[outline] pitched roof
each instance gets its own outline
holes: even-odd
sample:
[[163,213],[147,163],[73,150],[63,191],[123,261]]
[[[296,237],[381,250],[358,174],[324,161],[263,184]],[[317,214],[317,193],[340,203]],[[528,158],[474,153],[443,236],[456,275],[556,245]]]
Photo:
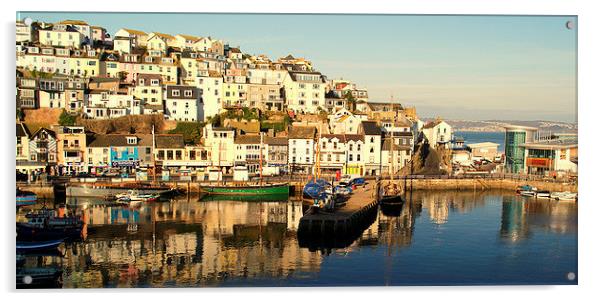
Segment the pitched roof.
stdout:
[[[152,146],[152,135],[148,134],[98,134],[91,137],[89,143],[88,141],[88,146],[93,147],[108,147],[131,146]],[[127,140],[128,137],[137,137],[137,144],[129,144]]]
[[268,145],[288,145],[288,138],[286,137],[266,137],[264,142]]
[[184,146],[184,140],[183,135],[179,134],[161,134],[155,136],[155,140],[156,148],[183,148]]
[[197,41],[197,40],[201,38],[197,36],[188,35],[184,34],[180,34],[176,35],[184,38],[187,40]]
[[432,121],[424,125],[423,128],[426,129],[433,128],[438,125],[442,123],[444,121],[440,120],[434,120],[436,121]]
[[37,136],[38,134],[44,130],[45,131],[51,136],[54,138],[56,138],[56,133],[53,131],[43,127],[41,127],[35,131],[31,136],[32,138]]
[[376,121],[362,121],[362,128],[365,135],[381,135],[382,132]]
[[174,36],[168,34],[156,32],[153,32],[152,35],[160,37],[160,38],[170,40],[175,39]]
[[82,25],[88,25],[88,23],[84,21],[80,20],[64,20],[58,23],[59,24],[65,24]]
[[240,135],[236,137],[234,143],[237,144],[259,144],[261,143],[261,139],[259,135]]
[[364,135],[356,134],[325,134],[321,135],[321,138],[326,138],[330,140],[331,139],[336,138],[340,141],[342,142],[357,141],[363,141],[364,139]]
[[[386,138],[382,140],[382,145],[381,150],[384,151],[390,151],[391,149],[391,140],[390,138]],[[394,143],[393,144],[393,151],[400,151],[407,150],[411,150],[411,146],[407,145],[402,145],[404,146]]]
[[131,29],[125,28],[122,29],[130,34],[137,35],[146,35],[146,33],[142,31],[138,30]]
[[29,135],[29,131],[25,125],[26,124],[20,123],[16,123],[16,136],[19,137],[28,137]]
[[313,126],[291,126],[289,129],[289,138],[292,139],[313,139],[315,135],[317,129]]

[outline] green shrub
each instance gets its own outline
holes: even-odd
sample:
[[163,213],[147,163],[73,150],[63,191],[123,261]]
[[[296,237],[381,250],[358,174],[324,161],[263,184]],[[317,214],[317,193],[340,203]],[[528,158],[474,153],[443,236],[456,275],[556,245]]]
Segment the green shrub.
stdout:
[[202,124],[197,122],[179,122],[176,124],[176,128],[169,131],[170,134],[183,134],[184,144],[195,144],[199,143],[200,139],[202,136]]

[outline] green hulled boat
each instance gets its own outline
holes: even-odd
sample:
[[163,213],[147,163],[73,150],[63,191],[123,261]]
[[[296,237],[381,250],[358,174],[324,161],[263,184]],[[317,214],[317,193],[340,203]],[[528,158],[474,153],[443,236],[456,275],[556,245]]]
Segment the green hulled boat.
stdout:
[[280,184],[274,184],[252,185],[239,185],[241,186],[234,185],[212,186],[201,186],[200,188],[202,192],[212,195],[258,195],[256,196],[265,195],[279,195],[288,196],[289,192],[289,183]]

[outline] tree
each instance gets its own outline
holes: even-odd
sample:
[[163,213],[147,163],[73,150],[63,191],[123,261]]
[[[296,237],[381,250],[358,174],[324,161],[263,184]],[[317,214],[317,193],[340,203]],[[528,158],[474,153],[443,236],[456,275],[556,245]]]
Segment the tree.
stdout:
[[357,100],[352,94],[351,91],[349,91],[345,94],[345,98],[347,103],[348,108],[350,111],[354,111],[356,110],[356,106]]
[[76,121],[76,116],[70,114],[65,110],[64,109],[59,117],[59,125],[64,126],[70,126],[75,125]]
[[178,122],[175,129],[169,131],[170,134],[182,134],[185,144],[195,144],[199,142],[202,135],[202,130],[201,123],[195,122]]

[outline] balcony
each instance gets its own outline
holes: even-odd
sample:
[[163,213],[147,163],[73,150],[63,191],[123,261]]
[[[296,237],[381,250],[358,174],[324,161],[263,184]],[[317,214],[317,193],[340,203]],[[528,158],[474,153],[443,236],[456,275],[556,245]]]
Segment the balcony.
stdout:
[[80,146],[80,144],[66,144],[68,145],[63,145],[63,149],[67,151],[69,150],[73,150],[77,151],[81,149]]

